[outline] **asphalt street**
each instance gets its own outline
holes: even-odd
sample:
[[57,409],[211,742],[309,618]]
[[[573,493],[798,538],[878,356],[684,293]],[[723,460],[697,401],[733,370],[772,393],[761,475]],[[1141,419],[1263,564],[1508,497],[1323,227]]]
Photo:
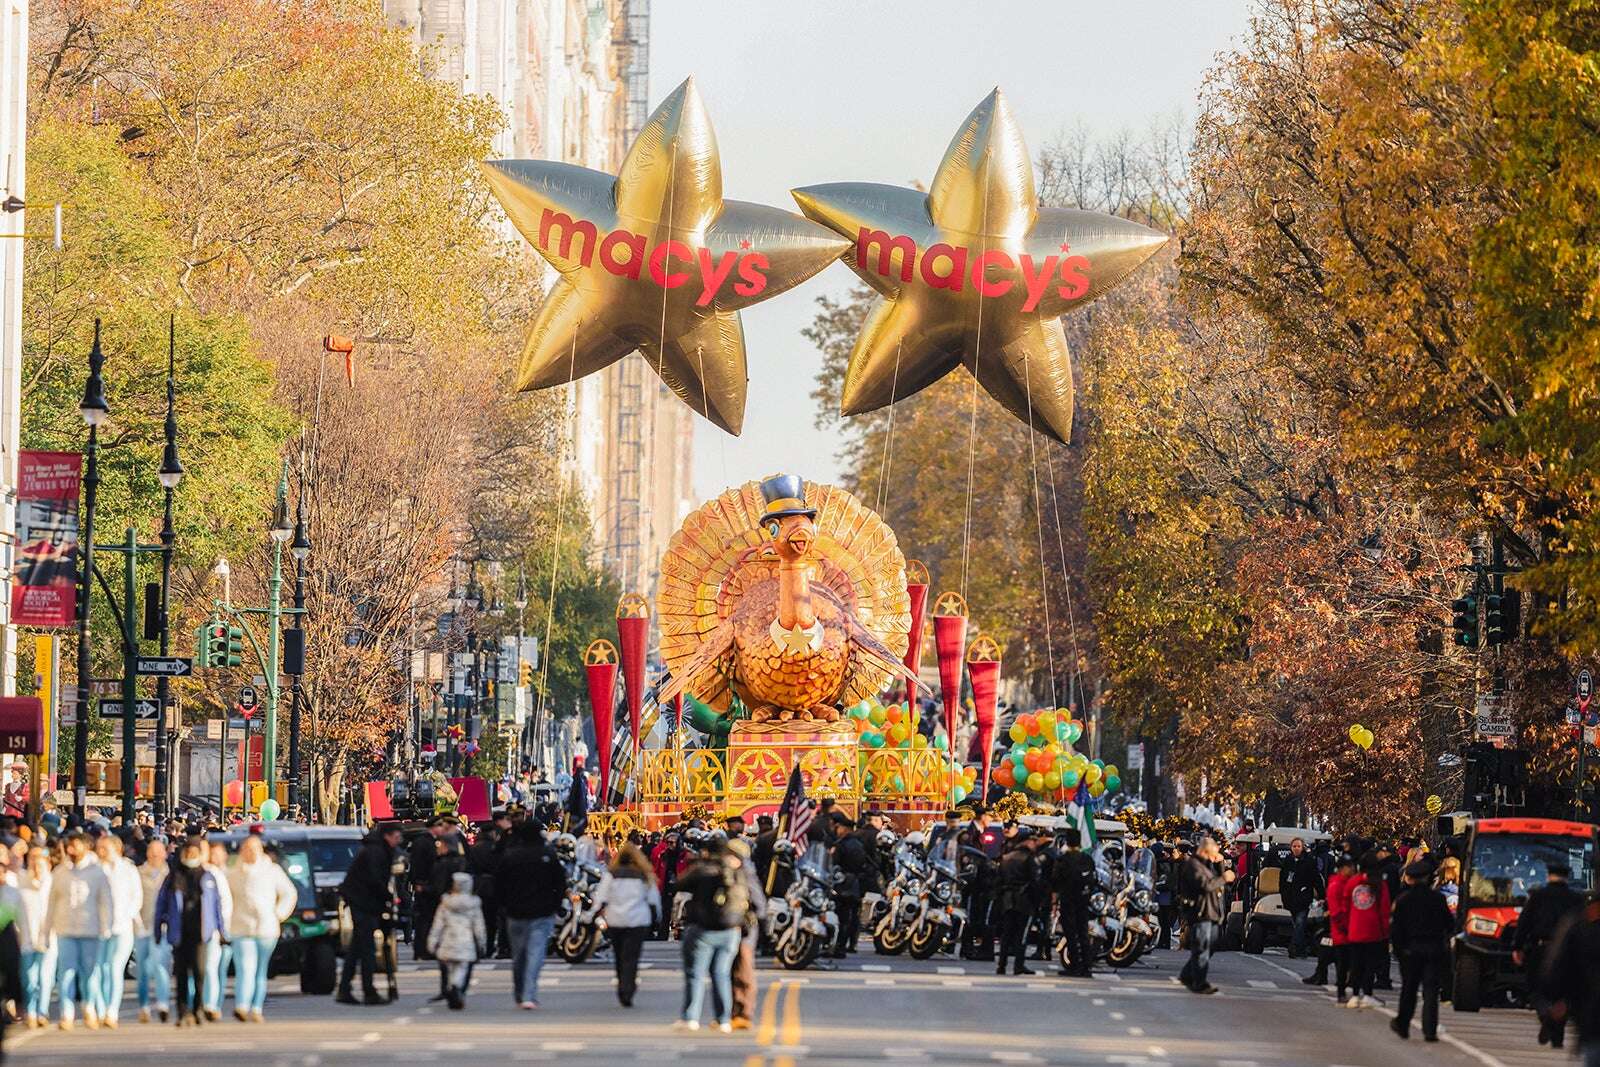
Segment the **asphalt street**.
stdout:
[[1335,1005],[1329,993],[1300,983],[1310,965],[1280,955],[1219,954],[1211,974],[1219,995],[1197,997],[1176,984],[1180,954],[1158,951],[1131,970],[1084,979],[1060,978],[1043,962],[1036,976],[996,977],[991,966],[942,958],[923,962],[858,953],[829,971],[785,972],[763,961],[755,1028],[725,1036],[709,1030],[684,1035],[668,1029],[682,998],[675,944],[648,944],[639,995],[632,1010],[617,1005],[609,961],[546,967],[539,1012],[519,1011],[511,1001],[508,962],[481,965],[464,1012],[426,1001],[438,988],[433,965],[403,963],[400,1001],[385,1007],[350,1007],[300,995],[292,978],[275,979],[265,1024],[240,1024],[231,1018],[194,1030],[133,1022],[128,1008],[121,1029],[111,1032],[12,1031],[6,1047],[17,1063],[71,1067],[90,1063],[143,1064],[250,1062],[253,1067],[320,1067],[324,1065],[537,1063],[585,1064],[682,1063],[766,1067],[916,1063],[943,1065],[1045,1064],[1376,1067],[1432,1064],[1518,1067],[1571,1064],[1570,1055],[1538,1048],[1531,1014],[1510,1009],[1465,1015],[1443,1008],[1443,1042],[1399,1041],[1387,1028],[1391,1010],[1351,1010]]

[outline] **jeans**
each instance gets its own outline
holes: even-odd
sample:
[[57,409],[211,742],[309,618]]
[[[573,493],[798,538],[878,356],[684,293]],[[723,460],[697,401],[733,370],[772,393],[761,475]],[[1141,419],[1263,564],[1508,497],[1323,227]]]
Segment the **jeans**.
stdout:
[[512,950],[514,999],[517,1003],[538,1002],[538,981],[557,919],[552,915],[533,919],[509,918],[506,922]]
[[1443,952],[1410,951],[1400,955],[1402,982],[1397,1009],[1397,1022],[1402,1030],[1408,1030],[1416,1008],[1419,990],[1421,994],[1421,1028],[1425,1037],[1437,1033],[1440,974],[1444,956]]
[[47,1017],[56,972],[58,949],[53,943],[48,950],[23,953],[21,957],[24,998],[23,1005],[24,1017]]
[[642,944],[650,927],[610,927],[607,933],[614,952],[615,968],[618,981],[617,992],[619,1000],[624,1006],[630,1005],[636,993],[638,966],[642,950]]
[[214,936],[205,946],[204,971],[204,988],[202,998],[202,1005],[206,1012],[213,1014],[220,1013],[225,990],[225,983],[228,964],[233,954],[232,945],[223,943],[219,937]]
[[118,1018],[121,1003],[124,996],[127,964],[132,954],[134,946],[134,936],[131,931],[125,934],[115,935],[106,940],[99,979],[99,1009],[103,1017],[114,1020]]
[[1351,994],[1371,996],[1378,980],[1381,968],[1384,977],[1387,977],[1388,967],[1387,942],[1351,942],[1349,946],[1351,961]]
[[683,1020],[699,1023],[704,997],[704,981],[709,974],[712,986],[713,1011],[717,1024],[731,1023],[731,969],[734,955],[738,950],[741,931],[737,928],[712,930],[694,925],[684,927],[683,955],[685,978]]
[[240,937],[234,939],[235,963],[235,1011],[253,1012],[262,1010],[267,992],[268,971],[272,954],[278,941],[277,937]]
[[1199,990],[1207,987],[1209,965],[1216,937],[1217,923],[1201,920],[1193,923],[1190,930],[1191,946],[1190,958],[1180,973],[1180,978],[1190,989]]
[[135,943],[136,983],[136,995],[140,1009],[149,1008],[153,1004],[160,1009],[168,1009],[170,1002],[171,972],[171,946],[147,934],[138,938]]
[[74,1018],[76,1006],[81,1004],[87,1012],[98,1013],[96,983],[106,940],[94,937],[62,937],[57,940],[59,949],[57,979],[61,1002],[61,1019],[69,1021]]
[[1290,950],[1293,954],[1302,955],[1306,952],[1307,946],[1306,938],[1308,926],[1309,914],[1307,910],[1301,910],[1291,913],[1291,925],[1292,933]]

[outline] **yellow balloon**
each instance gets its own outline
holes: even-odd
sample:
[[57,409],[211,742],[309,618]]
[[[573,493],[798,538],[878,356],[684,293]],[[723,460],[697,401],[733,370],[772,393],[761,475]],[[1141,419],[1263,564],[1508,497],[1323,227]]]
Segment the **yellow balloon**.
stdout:
[[1091,787],[1102,780],[1103,773],[1099,767],[1089,764],[1084,772],[1082,772],[1082,776]]
[[1442,799],[1436,795],[1430,795],[1426,798],[1425,807],[1429,814],[1433,815],[1437,815],[1442,811],[1443,805]]
[[1042,732],[1047,736],[1053,735],[1056,723],[1056,717],[1054,712],[1047,710],[1038,713],[1037,718]]
[[1375,740],[1375,736],[1372,731],[1362,726],[1360,736],[1356,739],[1356,743],[1364,750],[1370,749]]
[[1356,744],[1360,744],[1360,738],[1364,729],[1360,724],[1354,724],[1349,727],[1348,734],[1349,739]]
[[1015,723],[1008,729],[1008,735],[1013,742],[1020,743],[1025,741],[1027,737],[1026,731],[1019,723]]
[[1043,790],[1044,786],[1044,776],[1038,772],[1032,772],[1027,776],[1026,783],[1027,787],[1030,791],[1039,792]]
[[926,736],[919,733],[913,737],[913,748],[919,750],[924,749],[928,747],[928,740]]
[[1116,777],[1120,777],[1120,772],[1116,765],[1111,764],[1107,764],[1104,769],[1104,776],[1107,778]]
[[1105,791],[1104,783],[1096,782],[1088,785],[1087,790],[1091,797],[1097,798],[1103,795]]

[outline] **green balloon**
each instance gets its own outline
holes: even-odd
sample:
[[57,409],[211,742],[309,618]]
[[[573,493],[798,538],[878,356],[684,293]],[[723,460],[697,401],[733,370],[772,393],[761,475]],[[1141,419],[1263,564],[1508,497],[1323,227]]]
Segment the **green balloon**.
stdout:
[[942,733],[934,734],[933,743],[933,747],[940,751],[945,751],[947,747],[947,741],[945,737]]
[[281,813],[281,809],[279,804],[274,798],[267,798],[261,804],[259,810],[259,815],[262,821],[272,821],[277,819]]
[[1108,777],[1105,782],[1106,789],[1109,793],[1120,789],[1121,780],[1119,776],[1112,775]]

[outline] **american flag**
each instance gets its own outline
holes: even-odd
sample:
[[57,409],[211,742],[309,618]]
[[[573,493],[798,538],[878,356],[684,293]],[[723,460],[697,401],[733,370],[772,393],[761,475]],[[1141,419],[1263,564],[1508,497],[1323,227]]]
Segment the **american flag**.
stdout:
[[817,804],[805,797],[800,769],[797,764],[792,770],[779,810],[780,824],[785,826],[788,840],[797,844],[805,839],[806,833],[816,816]]

